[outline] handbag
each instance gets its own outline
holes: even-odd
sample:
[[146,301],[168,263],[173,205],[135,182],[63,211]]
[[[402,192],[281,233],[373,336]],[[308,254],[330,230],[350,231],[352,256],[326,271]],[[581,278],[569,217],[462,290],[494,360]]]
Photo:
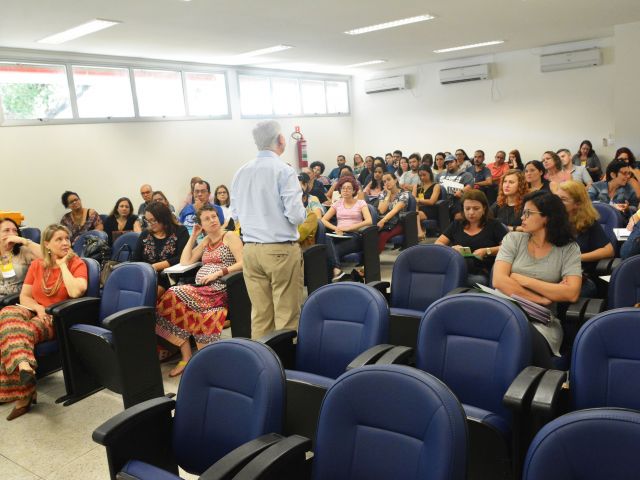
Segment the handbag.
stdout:
[[127,244],[123,244],[114,256],[115,260],[108,260],[103,263],[103,265],[100,276],[100,287],[103,288],[107,280],[115,268],[120,264],[125,262],[119,260],[121,254],[125,249],[128,250],[128,254],[127,259],[131,257],[131,247]]

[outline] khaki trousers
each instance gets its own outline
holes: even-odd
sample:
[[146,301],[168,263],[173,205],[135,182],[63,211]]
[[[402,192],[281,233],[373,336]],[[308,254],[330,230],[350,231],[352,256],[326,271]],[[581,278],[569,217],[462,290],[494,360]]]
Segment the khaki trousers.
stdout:
[[301,249],[296,241],[292,243],[266,244],[246,243],[243,248],[243,275],[252,306],[251,320],[252,338],[257,339],[275,330],[282,329],[293,329],[297,331],[303,292],[303,261]]

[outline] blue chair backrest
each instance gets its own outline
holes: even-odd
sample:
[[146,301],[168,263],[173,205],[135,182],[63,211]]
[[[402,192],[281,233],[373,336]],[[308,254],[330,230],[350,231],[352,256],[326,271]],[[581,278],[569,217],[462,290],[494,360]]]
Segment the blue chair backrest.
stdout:
[[466,282],[467,270],[464,258],[457,252],[448,246],[430,244],[428,245],[415,245],[402,252],[397,258],[393,266],[391,296],[390,305],[395,308],[404,308],[424,311],[429,305],[455,288],[463,286]]
[[614,308],[631,307],[640,301],[640,255],[627,258],[621,262],[619,266],[613,270],[610,281],[608,292],[608,308]]
[[377,366],[373,365],[352,370],[339,377],[326,393],[321,409],[314,453],[313,478],[317,480],[354,478],[372,480],[423,480],[464,479],[466,474],[467,436],[464,413],[458,400],[442,382],[423,372],[400,365]]
[[382,294],[375,289],[363,284],[351,282],[341,282],[323,286],[314,291],[307,299],[302,308],[299,325],[296,359],[296,370],[312,373],[336,379],[358,354],[373,346],[387,341],[388,333],[388,307]]
[[435,376],[444,382],[462,402],[497,414],[506,419],[511,417],[502,403],[503,397],[511,383],[521,371],[530,364],[532,355],[529,323],[523,311],[511,302],[488,294],[466,293],[446,297],[434,302],[423,315],[418,334],[416,357],[416,367]]
[[129,308],[141,306],[156,307],[157,276],[150,264],[139,262],[131,263],[124,263],[116,267],[106,281],[102,294],[99,317],[100,321],[114,313]]
[[173,451],[180,466],[190,473],[200,474],[219,459],[235,448],[266,433],[281,433],[283,425],[283,414],[285,399],[285,379],[280,361],[268,346],[246,339],[235,338],[215,342],[200,351],[191,359],[182,376],[179,388],[173,427]]
[[585,324],[579,331],[574,342],[570,371],[570,381],[573,405],[577,409],[600,407],[619,407],[640,410],[640,336],[640,308],[623,308],[604,312],[596,316]]
[[417,203],[415,198],[410,192],[409,197],[408,203],[405,210],[405,211],[409,212],[416,211],[417,205]]
[[41,232],[39,228],[33,227],[24,227],[26,228],[21,228],[21,233],[23,237],[31,240],[36,243],[40,243],[41,237]]
[[[112,249],[111,260],[116,260],[121,262],[128,261],[132,253],[134,252],[140,233],[136,232],[126,232],[118,237],[113,243]],[[130,250],[124,247],[126,244]]]
[[82,234],[77,238],[72,247],[74,251],[77,255],[82,255],[84,248],[86,240],[89,236],[94,236],[99,238],[105,241],[108,241],[108,236],[104,231],[92,230]]
[[538,433],[530,445],[525,461],[522,480],[622,480],[638,478],[640,470],[640,456],[637,449],[640,444],[640,413],[628,410],[603,408],[580,411],[561,416],[543,427]]
[[372,224],[375,225],[376,225],[379,220],[379,216],[377,208],[372,205],[368,204],[367,203],[372,219]]
[[106,214],[99,214],[100,217],[103,224],[107,221],[108,217],[108,215]]
[[605,230],[606,231],[612,231],[613,228],[618,228],[623,227],[624,219],[619,211],[612,206],[605,203],[597,202],[593,202],[593,206],[597,211],[599,215],[598,221]]
[[88,279],[87,284],[87,291],[85,292],[85,296],[90,297],[100,297],[100,271],[101,273],[100,265],[95,259],[87,258],[82,258],[87,268]]
[[318,225],[315,239],[317,244],[326,244],[326,228],[324,224],[323,224],[321,220],[318,220]]

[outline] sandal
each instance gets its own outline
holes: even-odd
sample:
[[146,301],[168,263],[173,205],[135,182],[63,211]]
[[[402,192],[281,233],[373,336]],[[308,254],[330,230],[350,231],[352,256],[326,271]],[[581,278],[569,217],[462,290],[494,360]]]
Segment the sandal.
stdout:
[[186,367],[188,361],[180,360],[177,364],[175,368],[170,371],[169,376],[170,377],[175,377],[181,375]]

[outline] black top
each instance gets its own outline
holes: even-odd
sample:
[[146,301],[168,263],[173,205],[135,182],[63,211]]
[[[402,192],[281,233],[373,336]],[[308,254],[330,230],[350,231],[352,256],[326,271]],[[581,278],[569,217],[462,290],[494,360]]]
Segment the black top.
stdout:
[[[181,225],[176,228],[175,233],[169,234],[165,238],[159,239],[153,236],[149,230],[145,230],[141,233],[132,256],[132,261],[139,261],[151,264],[167,260],[171,266],[179,262],[181,254],[189,239],[189,232],[185,226]],[[158,285],[166,289],[170,287],[168,278],[165,274],[158,276]]]
[[[458,220],[452,222],[449,226],[442,234],[448,238],[451,246],[458,245],[470,248],[472,252],[478,249],[483,248],[495,247],[501,244],[503,238],[508,232],[505,226],[497,220],[491,218],[480,232],[474,235],[468,235],[464,230],[463,222]],[[486,257],[482,262],[478,262],[477,267],[489,269],[495,260],[495,256]]]
[[[108,237],[108,241],[111,246],[113,242],[112,235],[113,231],[118,231],[118,224],[116,219],[113,215],[109,215],[104,223],[104,230]],[[135,215],[131,215],[127,220],[123,231],[133,231],[134,223],[139,218]]]
[[[576,241],[580,249],[581,253],[587,253],[603,247],[611,242],[601,225],[596,220],[589,228],[577,235]],[[583,270],[590,272],[594,272],[597,262],[583,262]]]
[[316,180],[314,180],[313,186],[309,193],[311,195],[318,197],[319,201],[323,203],[327,201],[326,193],[325,195],[326,190],[325,190],[323,185],[320,181]]
[[502,205],[504,206],[500,207],[495,202],[490,209],[495,219],[504,225],[514,228],[521,225],[521,220],[522,210],[520,209],[516,212],[514,206]]

